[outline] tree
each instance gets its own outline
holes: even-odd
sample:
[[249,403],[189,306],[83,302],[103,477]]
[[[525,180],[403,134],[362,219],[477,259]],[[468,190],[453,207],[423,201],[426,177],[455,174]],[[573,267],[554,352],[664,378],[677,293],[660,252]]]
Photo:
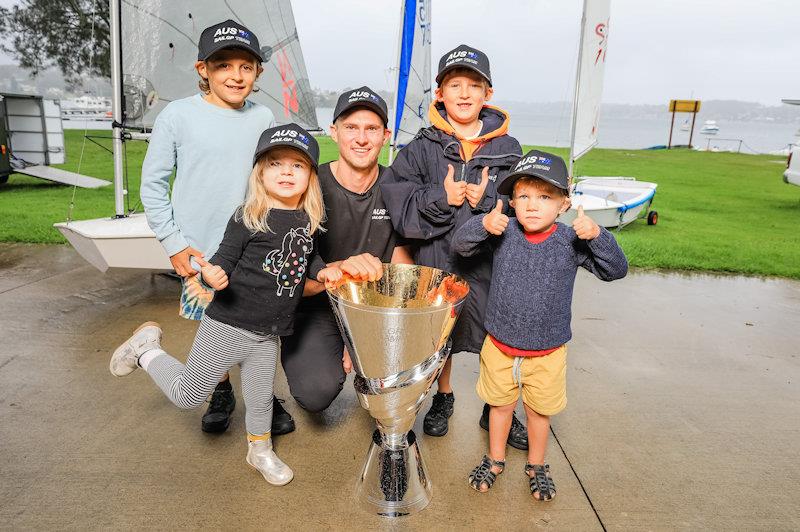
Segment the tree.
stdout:
[[58,67],[69,83],[76,83],[82,75],[110,77],[110,55],[109,0],[20,0],[18,5],[8,8],[0,8],[0,49],[8,53],[24,68],[29,69],[34,76],[49,67]]

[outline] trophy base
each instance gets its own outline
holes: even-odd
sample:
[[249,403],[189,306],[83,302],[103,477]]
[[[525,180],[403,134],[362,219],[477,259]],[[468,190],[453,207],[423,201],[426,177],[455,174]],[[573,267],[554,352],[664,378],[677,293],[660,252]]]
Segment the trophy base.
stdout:
[[409,432],[407,436],[408,445],[400,449],[390,449],[383,444],[380,433],[376,430],[373,436],[365,465],[357,487],[357,497],[366,509],[382,517],[398,517],[412,514],[423,510],[431,500],[432,488],[413,431]]

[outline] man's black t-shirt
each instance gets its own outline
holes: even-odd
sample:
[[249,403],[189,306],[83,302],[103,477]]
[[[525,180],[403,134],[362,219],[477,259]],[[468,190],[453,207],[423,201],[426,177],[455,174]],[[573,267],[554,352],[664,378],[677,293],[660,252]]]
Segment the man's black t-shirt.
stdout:
[[234,214],[229,221],[222,241],[216,254],[208,262],[223,267],[229,279],[229,285],[216,293],[206,312],[208,316],[218,321],[253,332],[283,336],[291,335],[293,331],[295,312],[301,299],[306,278],[316,279],[318,272],[326,266],[315,249],[317,244],[315,235],[310,234],[310,221],[305,212],[297,210],[272,209],[267,220],[270,231],[253,233],[242,223],[240,211]]
[[384,263],[390,262],[394,248],[397,244],[397,236],[394,230],[387,210],[382,198],[379,185],[385,176],[384,167],[379,166],[379,175],[375,183],[369,190],[362,194],[352,192],[343,187],[335,178],[330,167],[330,162],[319,166],[318,175],[323,194],[327,217],[324,227],[328,230],[320,235],[320,255],[326,263],[342,260],[359,253],[369,253],[377,257]]

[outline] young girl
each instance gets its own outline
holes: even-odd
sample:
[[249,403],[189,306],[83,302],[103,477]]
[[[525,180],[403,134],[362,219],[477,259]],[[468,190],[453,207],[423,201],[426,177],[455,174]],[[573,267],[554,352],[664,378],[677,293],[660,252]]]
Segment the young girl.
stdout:
[[293,479],[293,471],[273,453],[270,431],[272,414],[273,382],[281,337],[292,333],[295,313],[307,276],[329,285],[339,280],[344,272],[359,280],[374,280],[380,277],[381,265],[377,259],[361,256],[349,258],[338,267],[326,267],[318,255],[314,235],[320,230],[324,209],[316,173],[319,150],[316,140],[298,125],[291,124],[265,130],[258,143],[245,204],[231,217],[217,253],[208,261],[198,259],[204,281],[218,292],[204,314],[185,366],[160,348],[161,329],[156,322],[146,322],[112,354],[110,372],[121,377],[141,366],[176,406],[188,409],[201,405],[223,375],[234,365],[240,365],[249,445],[246,462],[261,472],[269,484],[284,485]]

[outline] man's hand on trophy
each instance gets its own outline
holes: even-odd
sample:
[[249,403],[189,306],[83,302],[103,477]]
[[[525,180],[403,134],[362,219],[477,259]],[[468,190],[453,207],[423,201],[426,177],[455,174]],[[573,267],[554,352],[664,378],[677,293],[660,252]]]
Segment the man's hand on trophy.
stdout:
[[340,265],[341,270],[351,279],[355,281],[374,281],[380,279],[383,274],[383,266],[380,259],[368,253],[361,254],[352,256],[344,260]]

